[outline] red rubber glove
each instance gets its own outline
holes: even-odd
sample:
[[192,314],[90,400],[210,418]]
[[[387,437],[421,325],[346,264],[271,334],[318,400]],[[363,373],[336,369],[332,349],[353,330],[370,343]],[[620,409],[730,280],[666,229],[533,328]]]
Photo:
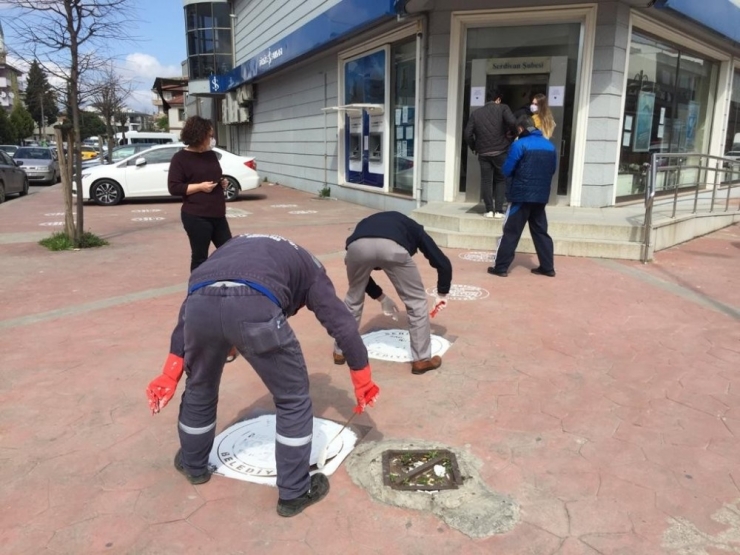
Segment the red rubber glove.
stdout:
[[448,306],[448,301],[446,295],[437,295],[434,307],[430,313],[430,315],[433,319],[437,314]]
[[354,413],[362,413],[367,405],[373,406],[379,394],[379,388],[372,380],[371,373],[371,369],[368,363],[366,367],[360,370],[351,370],[350,373],[355,391],[355,396],[357,401],[357,405],[354,409]]
[[163,367],[162,374],[153,380],[149,385],[146,391],[152,415],[156,414],[167,405],[174,395],[176,389],[183,372],[184,361],[182,357],[170,353]]

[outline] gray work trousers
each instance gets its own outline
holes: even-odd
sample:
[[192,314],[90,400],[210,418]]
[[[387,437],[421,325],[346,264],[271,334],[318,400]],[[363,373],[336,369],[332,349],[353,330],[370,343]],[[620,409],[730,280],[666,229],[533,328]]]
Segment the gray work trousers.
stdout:
[[[363,238],[352,242],[348,247],[345,259],[349,288],[345,298],[346,304],[360,327],[365,297],[365,290],[372,271],[377,268],[382,269],[387,275],[407,310],[412,357],[414,361],[429,359],[431,355],[431,333],[428,300],[418,268],[407,250],[392,240],[381,238]],[[340,352],[336,345],[335,351]]]
[[193,292],[187,300],[184,315],[185,359],[186,384],[182,397],[178,424],[183,466],[191,475],[200,475],[205,472],[215,436],[219,385],[228,352],[233,345],[256,371],[273,397],[276,408],[276,445],[277,485],[280,499],[289,500],[303,495],[309,488],[309,471],[313,424],[313,417],[307,369],[299,343],[281,310],[265,296],[247,286],[208,286]]

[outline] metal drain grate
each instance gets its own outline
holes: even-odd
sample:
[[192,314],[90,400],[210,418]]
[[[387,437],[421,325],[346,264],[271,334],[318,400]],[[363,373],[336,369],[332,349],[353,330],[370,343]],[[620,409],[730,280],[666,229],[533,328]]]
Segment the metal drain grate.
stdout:
[[383,452],[383,477],[385,485],[397,490],[416,491],[432,491],[448,489],[456,489],[463,483],[455,454],[448,450],[434,449],[427,450],[391,450]]

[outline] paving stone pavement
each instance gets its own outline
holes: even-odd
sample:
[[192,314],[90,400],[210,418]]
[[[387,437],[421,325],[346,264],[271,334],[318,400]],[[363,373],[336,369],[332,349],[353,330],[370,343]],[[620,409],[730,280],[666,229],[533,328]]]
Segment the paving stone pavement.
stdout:
[[[454,341],[439,371],[413,377],[407,364],[374,361],[374,376],[382,391],[378,405],[354,420],[372,429],[362,442],[394,439],[436,441],[470,453],[483,463],[479,473],[487,486],[514,499],[521,508],[521,522],[508,534],[471,540],[433,515],[380,504],[352,482],[343,466],[332,477],[329,497],[292,520],[275,515],[276,489],[214,476],[206,485],[191,486],[172,468],[172,456],[177,448],[176,403],[154,418],[148,412],[143,388],[161,369],[188,275],[189,252],[176,201],[130,202],[114,207],[86,206],[86,228],[111,241],[107,248],[50,254],[35,242],[59,226],[62,201],[59,185],[34,195],[0,204],[0,469],[0,554],[143,553],[377,554],[384,553],[711,555],[740,552],[740,227],[736,226],[658,254],[653,265],[558,257],[556,279],[532,276],[533,256],[518,256],[507,279],[487,275],[487,263],[461,259],[462,251],[446,249],[454,265],[454,284],[485,288],[486,299],[454,302],[433,321],[433,332]],[[322,200],[279,186],[267,186],[229,206],[233,233],[270,232],[291,238],[321,257],[341,296],[346,290],[343,260],[344,240],[357,221],[372,211],[349,203]],[[331,364],[332,341],[310,312],[303,311],[291,320],[308,360],[315,414],[343,422],[354,406],[348,370]],[[273,409],[269,394],[245,361],[240,359],[226,368],[221,389],[218,430],[247,415]],[[363,331],[399,326],[370,301],[366,306]],[[435,287],[435,272],[417,255],[426,287]]]

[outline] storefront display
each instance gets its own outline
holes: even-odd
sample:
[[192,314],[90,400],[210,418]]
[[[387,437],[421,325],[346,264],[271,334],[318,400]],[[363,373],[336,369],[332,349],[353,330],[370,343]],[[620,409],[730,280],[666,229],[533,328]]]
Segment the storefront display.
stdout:
[[[646,166],[651,162],[652,153],[708,153],[711,125],[719,68],[719,64],[682,48],[637,30],[632,37],[628,63],[628,73],[617,189],[617,200],[623,200],[644,193],[646,185]],[[695,184],[699,177],[696,170],[687,170],[675,175],[671,174],[657,184],[658,191]]]

